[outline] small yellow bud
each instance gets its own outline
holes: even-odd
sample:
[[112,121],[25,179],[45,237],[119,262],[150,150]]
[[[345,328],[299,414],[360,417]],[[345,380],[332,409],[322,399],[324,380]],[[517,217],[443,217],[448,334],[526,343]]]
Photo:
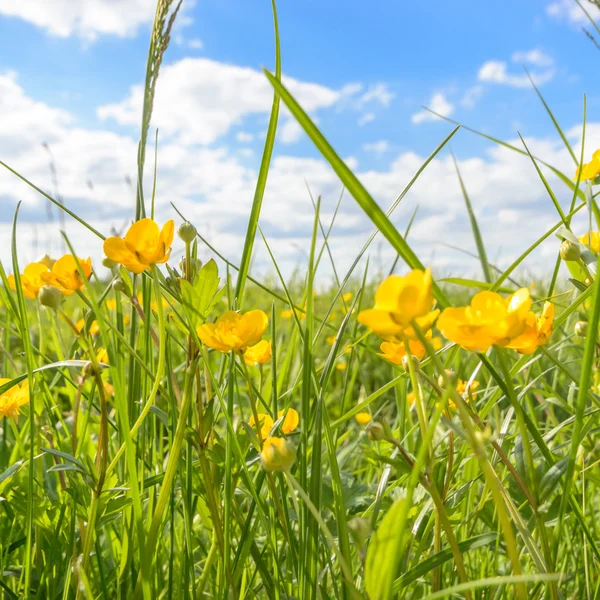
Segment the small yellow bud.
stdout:
[[45,285],[40,288],[39,293],[39,299],[41,304],[49,308],[56,309],[59,307],[62,300],[62,294],[60,290],[53,286],[49,285]]
[[565,239],[561,243],[559,252],[562,259],[566,261],[575,261],[579,260],[581,252],[580,251],[579,245]]
[[278,471],[288,471],[292,466],[296,459],[296,451],[294,445],[290,442],[282,438],[276,437],[269,437],[264,442],[260,456],[262,468],[267,472]]
[[177,232],[178,237],[187,244],[193,242],[197,234],[197,231],[194,225],[187,221],[186,221],[180,225]]

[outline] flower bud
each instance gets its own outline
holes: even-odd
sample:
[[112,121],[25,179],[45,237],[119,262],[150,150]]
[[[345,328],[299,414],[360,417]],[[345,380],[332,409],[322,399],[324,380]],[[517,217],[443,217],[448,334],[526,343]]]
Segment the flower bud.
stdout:
[[102,261],[103,266],[111,270],[117,266],[117,263],[111,259],[107,257],[104,257]]
[[[190,278],[193,278],[198,272],[202,266],[202,262],[197,259],[191,258],[190,263]],[[184,256],[180,261],[178,266],[180,270],[184,277],[187,276],[187,261]]]
[[197,234],[197,231],[194,225],[187,221],[186,221],[180,225],[178,229],[177,234],[181,240],[188,244],[192,242],[195,238]]
[[594,280],[592,278],[588,277],[586,277],[583,283],[586,287],[590,287],[593,283]]
[[122,278],[118,277],[113,281],[112,286],[114,291],[124,293],[126,296],[131,297],[131,291],[128,286]]
[[260,456],[261,464],[264,470],[268,472],[277,471],[288,471],[292,466],[296,459],[296,451],[294,445],[290,442],[282,438],[276,437],[269,437],[264,442]]
[[40,288],[38,296],[41,304],[49,308],[56,309],[59,307],[62,300],[62,292],[57,288],[53,286],[49,285],[45,285]]
[[375,441],[379,441],[385,438],[385,430],[382,424],[375,421],[371,421],[366,428],[366,433],[370,440]]
[[562,259],[566,261],[575,261],[579,260],[581,254],[579,245],[565,239],[561,243],[559,252]]
[[456,379],[456,372],[451,369],[445,369],[445,377],[441,374],[438,378],[438,386],[444,390],[446,386],[445,379],[450,383],[454,383]]
[[574,331],[575,335],[582,337],[585,337],[587,333],[588,327],[588,323],[585,321],[577,321],[574,327]]
[[[410,356],[406,355],[402,358],[402,365],[404,369],[405,372],[410,372],[409,357]],[[418,372],[420,369],[420,363],[419,359],[415,356],[411,354],[410,359],[412,361],[414,368],[414,370]]]

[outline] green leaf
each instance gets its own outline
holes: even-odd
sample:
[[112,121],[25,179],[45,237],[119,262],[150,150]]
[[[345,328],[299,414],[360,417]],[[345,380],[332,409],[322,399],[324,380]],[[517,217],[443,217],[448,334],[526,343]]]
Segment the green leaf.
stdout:
[[556,488],[562,477],[566,471],[568,466],[568,457],[551,466],[541,479],[539,493],[541,503],[547,501]]
[[395,566],[398,562],[396,556],[399,550],[399,545],[401,538],[400,532],[396,531],[396,525],[402,513],[405,509],[404,505],[405,501],[403,497],[394,503],[381,522],[370,542],[367,552],[365,570],[365,584],[370,600],[380,600],[389,598],[389,591],[395,578]]

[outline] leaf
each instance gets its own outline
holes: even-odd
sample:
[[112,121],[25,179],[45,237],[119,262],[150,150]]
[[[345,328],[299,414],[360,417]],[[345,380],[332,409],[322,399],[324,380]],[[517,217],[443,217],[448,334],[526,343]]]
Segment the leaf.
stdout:
[[80,461],[70,454],[55,449],[47,448],[40,448],[44,452],[56,456],[70,462],[78,467],[86,473],[85,465]]
[[365,570],[365,584],[370,600],[380,600],[389,596],[389,591],[396,574],[393,570],[398,562],[395,557],[399,550],[398,546],[401,537],[395,529],[396,524],[404,510],[404,497],[394,503],[381,522],[370,542],[367,552]]
[[23,464],[23,460],[19,460],[3,472],[0,475],[0,484],[6,480],[11,477],[20,469]]
[[566,457],[549,468],[542,478],[540,484],[539,494],[541,503],[547,501],[560,481],[560,480],[566,471],[568,466],[568,457]]

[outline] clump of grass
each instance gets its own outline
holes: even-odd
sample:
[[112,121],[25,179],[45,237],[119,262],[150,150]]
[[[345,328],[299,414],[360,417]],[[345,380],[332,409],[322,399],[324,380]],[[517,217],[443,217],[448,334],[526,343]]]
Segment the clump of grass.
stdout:
[[[571,217],[582,209],[598,215],[593,188],[598,169],[584,186],[549,166],[572,191],[572,205],[563,209],[528,149],[512,148],[530,157],[557,211],[557,223],[504,271],[489,262],[466,185],[460,178],[483,278],[433,281],[408,241],[390,222],[391,213],[456,130],[440,143],[385,214],[282,83],[276,11],[276,74],[266,74],[274,89],[273,107],[243,253],[239,261],[207,245],[214,259],[202,264],[197,257],[205,241],[178,211],[178,234],[185,244],[185,261],[175,269],[170,254],[174,222],[159,227],[147,214],[143,192],[137,191],[136,221],[124,238],[104,236],[59,202],[4,165],[90,231],[90,243],[103,243],[112,277],[101,281],[65,236],[66,256],[21,268],[16,250],[18,210],[14,220],[12,276],[1,265],[0,496],[0,585],[6,598],[442,598],[596,598],[600,593],[598,533],[598,427],[600,368],[597,349],[600,300],[595,243],[572,234]],[[323,223],[317,200],[307,270],[301,281],[286,282],[264,235],[277,279],[264,283],[250,276],[250,265],[282,100],[375,227],[346,274],[337,272],[330,288],[315,292],[320,266],[332,258],[326,241],[335,223]],[[159,2],[150,56],[141,148],[145,148],[157,71],[177,7]],[[554,271],[530,290],[514,278],[530,253],[554,233],[562,239]],[[363,258],[379,233],[396,249],[399,264],[389,268],[410,275],[373,282]],[[569,267],[572,279],[559,289],[557,275],[562,260]],[[478,309],[457,312],[480,290]],[[140,182],[145,161],[139,152]]]

